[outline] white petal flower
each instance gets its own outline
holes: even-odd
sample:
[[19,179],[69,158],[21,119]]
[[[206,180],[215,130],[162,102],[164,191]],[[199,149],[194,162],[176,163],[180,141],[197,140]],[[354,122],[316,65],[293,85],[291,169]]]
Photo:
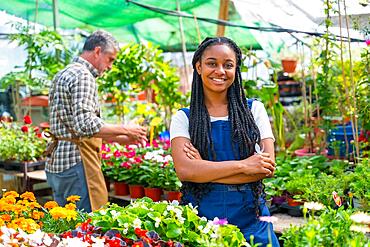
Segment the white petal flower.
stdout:
[[324,209],[326,207],[323,204],[315,202],[305,202],[304,204],[304,208],[306,208],[310,210],[314,210],[316,211]]
[[356,213],[350,216],[350,219],[355,222],[361,224],[370,224],[370,215],[363,212],[359,212],[357,213]]
[[138,218],[136,218],[133,222],[134,229],[135,228],[141,228],[141,224],[142,224],[141,220]]
[[350,230],[353,231],[365,233],[369,233],[370,232],[370,228],[369,226],[361,225],[351,225]]

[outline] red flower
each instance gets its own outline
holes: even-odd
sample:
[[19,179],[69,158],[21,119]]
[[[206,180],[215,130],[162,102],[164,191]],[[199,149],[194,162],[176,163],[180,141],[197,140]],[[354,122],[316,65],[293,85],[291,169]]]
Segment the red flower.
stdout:
[[21,127],[21,131],[25,133],[27,133],[29,131],[28,126],[25,125]]
[[127,152],[125,152],[123,153],[125,157],[130,158],[134,157],[136,154],[135,150]]
[[135,228],[135,230],[134,230],[136,235],[139,237],[145,237],[147,232],[147,230],[143,230],[139,228]]
[[39,132],[39,128],[40,127],[36,126],[33,128],[35,133],[38,133]]
[[24,116],[24,123],[27,124],[32,124],[32,120],[30,116],[29,115],[25,115],[27,116]]

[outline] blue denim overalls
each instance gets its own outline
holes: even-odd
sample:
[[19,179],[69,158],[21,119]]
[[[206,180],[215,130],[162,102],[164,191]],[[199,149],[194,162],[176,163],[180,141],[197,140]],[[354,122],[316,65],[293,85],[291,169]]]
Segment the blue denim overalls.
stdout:
[[[265,247],[269,242],[269,235],[270,233],[272,246],[276,247],[280,245],[275,234],[271,223],[261,221],[257,218],[252,187],[252,183],[244,184],[239,186],[223,184],[211,183],[211,192],[203,195],[198,206],[193,197],[190,193],[183,195],[185,201],[190,202],[198,207],[199,216],[203,216],[212,221],[216,216],[220,219],[226,218],[229,224],[238,226],[248,242],[250,239],[250,235],[254,235],[254,243],[262,243]],[[212,137],[216,154],[216,161],[237,160],[240,158],[235,158],[232,148],[231,139],[231,125],[229,121],[224,121],[220,120],[211,123]],[[259,197],[259,202],[260,216],[271,216],[263,198]],[[184,108],[180,110],[183,110],[189,118],[189,109]],[[249,109],[253,100],[248,100]]]

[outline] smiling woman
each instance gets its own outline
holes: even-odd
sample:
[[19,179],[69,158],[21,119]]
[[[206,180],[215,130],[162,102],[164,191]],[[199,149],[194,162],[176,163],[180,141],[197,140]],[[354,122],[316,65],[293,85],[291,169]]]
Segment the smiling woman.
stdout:
[[[205,39],[200,45],[193,58],[193,78],[190,108],[183,108],[173,116],[170,131],[173,159],[178,177],[183,183],[182,191],[183,195],[182,202],[198,206],[199,215],[211,219],[216,217],[220,219],[227,218],[228,222],[239,227],[248,241],[253,234],[255,243],[260,243],[264,246],[270,243],[273,247],[280,246],[275,235],[268,237],[269,232],[273,233],[272,224],[258,220],[258,216],[269,216],[269,212],[265,204],[263,189],[261,179],[272,176],[275,168],[273,143],[274,139],[267,114],[262,103],[246,98],[241,83],[241,74],[240,70],[242,55],[238,46],[230,39],[223,37]],[[264,152],[255,153],[257,144],[264,148]]]

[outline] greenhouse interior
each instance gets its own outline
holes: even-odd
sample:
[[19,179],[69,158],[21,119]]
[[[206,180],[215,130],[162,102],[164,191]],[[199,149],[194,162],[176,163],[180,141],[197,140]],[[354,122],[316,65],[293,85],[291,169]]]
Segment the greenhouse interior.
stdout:
[[2,0],[0,6],[0,171],[0,246],[165,247],[237,247],[241,246],[294,247],[370,247],[370,0],[364,0],[136,0],[79,0]]

